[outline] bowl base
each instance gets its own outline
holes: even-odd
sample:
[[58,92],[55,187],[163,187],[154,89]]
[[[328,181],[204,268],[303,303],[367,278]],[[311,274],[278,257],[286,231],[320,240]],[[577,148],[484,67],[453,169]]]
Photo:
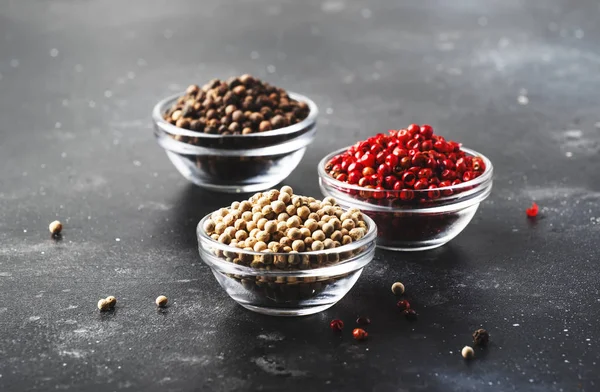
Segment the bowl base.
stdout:
[[398,246],[391,246],[381,245],[377,244],[376,246],[381,249],[393,251],[412,252],[431,250],[442,246],[446,244],[449,240],[448,241],[442,242],[438,244],[423,246],[412,247]]
[[200,181],[196,181],[193,176],[187,177],[187,179],[192,182],[196,185],[200,187],[211,191],[225,193],[253,193],[276,187],[280,183],[285,179],[279,179],[275,181],[268,182],[262,183],[258,183],[243,185],[217,185],[209,184]]
[[335,305],[335,302],[323,305],[300,308],[296,309],[288,308],[279,308],[263,307],[246,304],[239,303],[240,305],[249,310],[259,313],[271,316],[275,316],[290,317],[311,315],[317,313],[321,312]]

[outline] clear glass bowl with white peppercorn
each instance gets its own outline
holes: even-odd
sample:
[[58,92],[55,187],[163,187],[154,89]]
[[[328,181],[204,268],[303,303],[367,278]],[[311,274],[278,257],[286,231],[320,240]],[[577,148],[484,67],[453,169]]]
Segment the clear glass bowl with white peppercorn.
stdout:
[[376,224],[369,218],[356,209],[344,210],[331,197],[320,201],[308,197],[293,195],[291,188],[286,186],[281,189],[258,193],[246,201],[235,202],[228,208],[222,208],[204,217],[197,226],[197,233],[200,256],[210,268],[219,283],[234,300],[247,309],[264,314],[282,316],[297,316],[317,313],[334,305],[351,289],[368,263],[373,259],[377,234]]
[[294,170],[301,160],[308,145],[313,141],[316,134],[316,122],[318,111],[316,104],[308,98],[270,85],[248,75],[226,81],[214,80],[202,87],[191,85],[186,91],[160,101],[153,109],[154,133],[157,140],[179,172],[187,179],[199,186],[221,192],[253,192],[269,188],[281,182]]

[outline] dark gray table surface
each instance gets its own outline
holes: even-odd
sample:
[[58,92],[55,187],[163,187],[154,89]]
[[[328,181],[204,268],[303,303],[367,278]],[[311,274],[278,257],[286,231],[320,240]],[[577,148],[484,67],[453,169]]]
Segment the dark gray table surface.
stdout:
[[[341,391],[597,391],[600,387],[599,317],[600,151],[600,43],[599,5],[595,0],[410,2],[338,0],[316,1],[16,1],[1,2],[0,7],[0,391],[143,391],[322,390]],[[247,312],[228,297],[198,257],[194,228],[200,216],[239,197],[209,193],[189,184],[176,171],[152,136],[150,111],[155,102],[189,84],[248,72],[314,99],[321,109],[318,137],[287,182],[301,194],[319,196],[315,164],[326,153],[370,135],[414,122],[431,123],[440,134],[486,154],[495,164],[494,190],[462,234],[438,250],[411,254],[379,251],[351,292],[335,306],[321,314],[302,318],[273,318]],[[329,332],[329,320],[340,317],[351,327],[357,314],[371,317],[369,341],[353,342],[348,329],[341,338]],[[403,282],[420,318],[410,324],[399,314],[389,287],[396,279]],[[459,352],[480,325],[491,331],[492,343],[471,362],[463,361]],[[95,302],[105,295],[116,295],[120,301],[114,314],[99,314]],[[63,240],[50,239],[47,224],[58,217],[65,225]],[[153,300],[163,293],[173,302],[167,313],[157,313]],[[541,207],[539,219],[527,220],[524,211],[535,199]]]

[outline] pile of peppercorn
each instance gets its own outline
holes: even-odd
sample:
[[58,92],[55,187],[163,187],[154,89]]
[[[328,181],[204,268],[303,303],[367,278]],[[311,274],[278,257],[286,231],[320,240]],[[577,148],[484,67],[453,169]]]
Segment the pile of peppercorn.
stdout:
[[[263,193],[257,193],[247,200],[232,203],[231,208],[222,208],[212,213],[202,226],[206,234],[216,241],[239,249],[240,253],[215,251],[216,255],[234,263],[258,269],[272,269],[300,270],[321,267],[325,264],[333,264],[340,261],[340,255],[336,253],[304,255],[301,252],[314,252],[341,247],[362,239],[369,229],[359,209],[343,210],[332,197],[328,197],[321,201],[310,197],[295,195],[291,187],[285,186],[279,190],[273,189]],[[290,255],[273,257],[272,253],[286,253]],[[348,257],[352,256],[352,252],[339,252]],[[265,255],[255,255],[251,252],[261,252]]]
[[378,134],[364,141],[358,142],[343,153],[332,158],[325,166],[326,172],[337,180],[351,184],[355,184],[366,189],[357,193],[363,199],[394,199],[404,201],[416,199],[436,200],[443,196],[451,196],[455,191],[447,188],[478,178],[485,170],[485,164],[482,158],[469,156],[462,150],[459,143],[445,140],[442,136],[436,135],[430,125],[411,124],[407,129],[390,130],[388,134]]
[[290,126],[303,120],[309,115],[309,107],[307,103],[292,99],[285,90],[272,86],[250,75],[246,74],[239,77],[233,77],[225,81],[214,79],[203,86],[190,85],[183,96],[164,114],[163,118],[170,123],[178,127],[198,132],[210,134],[233,135],[244,135],[257,132],[264,132]]

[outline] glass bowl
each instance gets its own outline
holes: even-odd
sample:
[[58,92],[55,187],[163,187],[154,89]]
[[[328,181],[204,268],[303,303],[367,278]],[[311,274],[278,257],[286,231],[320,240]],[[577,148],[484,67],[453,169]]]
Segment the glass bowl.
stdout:
[[[279,316],[299,316],[317,313],[327,309],[344,297],[357,281],[366,265],[372,261],[376,246],[377,228],[375,224],[368,216],[364,215],[364,219],[368,227],[366,235],[358,241],[335,248],[316,251],[293,253],[271,253],[248,251],[217,242],[207,235],[203,228],[206,220],[210,218],[211,213],[201,220],[197,227],[197,233],[200,256],[209,267],[219,283],[236,302],[247,309],[263,314]],[[235,263],[239,260],[249,261],[259,261],[265,268],[253,268]]]
[[301,160],[307,147],[314,139],[316,131],[317,106],[313,101],[299,94],[288,93],[292,99],[306,102],[309,107],[309,114],[303,121],[286,127],[270,131],[245,135],[224,135],[208,134],[180,128],[165,121],[162,116],[184,93],[182,92],[160,101],[153,109],[154,133],[159,145],[164,148],[169,158],[180,173],[187,179],[199,186],[217,191],[234,193],[241,192],[254,192],[270,188],[281,182],[294,170]]
[[419,251],[431,249],[444,245],[458,235],[470,222],[482,201],[490,194],[492,188],[493,166],[489,159],[473,150],[462,148],[467,155],[480,157],[484,161],[486,168],[482,175],[470,181],[453,186],[436,188],[439,194],[427,190],[414,190],[412,199],[408,201],[400,199],[400,191],[378,191],[339,181],[331,177],[325,170],[325,164],[335,156],[346,151],[349,147],[333,152],[322,159],[318,165],[319,183],[323,195],[334,197],[343,208],[357,208],[374,220],[378,227],[377,247],[399,251]]

